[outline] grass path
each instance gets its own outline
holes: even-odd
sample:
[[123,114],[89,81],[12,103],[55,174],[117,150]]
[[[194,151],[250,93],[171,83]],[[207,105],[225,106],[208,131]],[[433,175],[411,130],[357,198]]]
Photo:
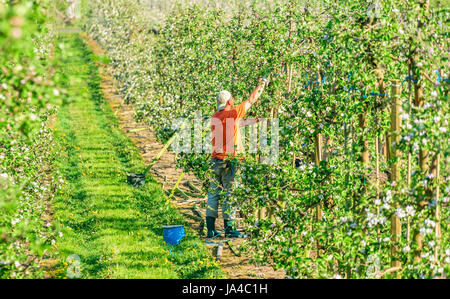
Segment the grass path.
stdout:
[[[88,49],[79,36],[65,37],[63,41],[67,59],[64,63],[66,71],[78,77],[78,82],[67,82],[69,104],[62,107],[59,111],[55,134],[60,144],[62,157],[59,168],[67,182],[65,189],[54,202],[54,218],[64,234],[55,244],[61,258],[54,273],[58,277],[66,277],[68,273],[75,273],[78,267],[82,278],[205,278],[222,277],[222,271],[202,244],[194,232],[188,231],[182,243],[175,248],[172,256],[162,238],[162,225],[177,224],[185,224],[184,219],[174,207],[168,203],[160,186],[155,180],[148,178],[144,187],[134,188],[126,183],[126,173],[145,167],[137,150],[130,140],[121,132],[111,109],[101,93],[97,59]],[[70,256],[81,261],[72,265]]]
[[[152,128],[137,122],[134,117],[135,109],[133,103],[123,104],[123,97],[117,87],[117,82],[112,78],[108,67],[102,65],[99,69],[101,80],[101,87],[104,95],[117,118],[121,130],[137,147],[145,163],[151,163],[153,159],[165,145],[158,141]],[[287,275],[282,269],[274,270],[271,264],[254,264],[247,255],[236,256],[228,244],[223,249],[220,265],[227,278],[237,279],[258,278],[283,278]],[[185,218],[188,227],[194,231],[204,240],[204,226],[200,220],[194,208],[195,204],[204,212],[207,199],[190,196],[188,200],[183,196],[176,194],[171,201]],[[171,192],[183,170],[177,167],[175,154],[169,150],[154,165],[151,170],[152,176],[161,183],[166,192]],[[189,195],[193,190],[187,184],[188,182],[200,189],[203,183],[190,172],[184,174],[178,188]],[[101,56],[107,53],[93,38],[83,34],[83,38],[94,54]],[[223,230],[223,220],[220,215],[216,222],[216,227],[219,231]],[[212,255],[216,255],[216,246],[211,245],[206,247]],[[244,240],[229,240],[235,249]],[[228,240],[219,236],[216,241]]]

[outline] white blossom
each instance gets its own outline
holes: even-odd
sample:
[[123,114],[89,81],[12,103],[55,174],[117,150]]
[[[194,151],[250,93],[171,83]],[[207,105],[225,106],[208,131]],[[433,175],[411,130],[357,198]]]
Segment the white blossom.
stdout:
[[415,211],[414,206],[413,208],[410,204],[409,206],[407,206],[405,210],[408,216],[414,217],[413,216],[415,215]]
[[424,221],[426,226],[428,227],[430,226],[434,228],[436,224],[435,221],[429,219],[425,219],[425,221]]
[[405,217],[406,215],[406,213],[404,209],[402,208],[397,208],[396,213],[397,217],[401,219]]

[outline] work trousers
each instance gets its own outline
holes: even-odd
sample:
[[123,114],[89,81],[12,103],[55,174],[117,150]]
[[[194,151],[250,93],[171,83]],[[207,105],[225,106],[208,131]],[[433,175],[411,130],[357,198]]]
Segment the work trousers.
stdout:
[[233,190],[236,185],[235,179],[237,171],[237,162],[229,160],[225,161],[220,159],[212,158],[210,163],[212,175],[212,179],[210,183],[210,188],[208,194],[207,206],[206,211],[206,216],[218,218],[218,211],[219,201],[222,200],[222,215],[225,220],[234,220],[235,216],[235,209],[231,205],[231,198]]

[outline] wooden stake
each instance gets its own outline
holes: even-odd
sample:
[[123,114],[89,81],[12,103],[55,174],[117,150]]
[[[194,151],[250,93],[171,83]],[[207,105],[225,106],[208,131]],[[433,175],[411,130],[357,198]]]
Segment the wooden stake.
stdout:
[[[321,133],[317,133],[315,137],[315,163],[318,168],[320,166],[320,162],[322,159],[322,144],[323,140],[322,135]],[[322,211],[323,203],[319,203],[316,207],[316,221],[320,223],[322,220]],[[317,250],[316,256],[319,257],[320,252],[319,241],[318,239],[316,242],[316,252]]]
[[[400,155],[400,151],[391,145],[394,141],[397,145],[400,140],[401,118],[400,119],[401,101],[400,94],[401,90],[401,86],[399,80],[394,80],[391,93],[392,93],[391,121],[391,134],[390,138],[391,152],[391,156],[394,158],[398,158]],[[400,163],[397,161],[391,165],[391,181],[398,182],[400,175]]]
[[[379,143],[380,139],[379,136],[377,136],[375,141],[376,165],[375,173],[376,179],[376,198],[378,202],[380,197],[379,186],[380,188],[379,179]],[[379,211],[380,213],[379,207],[378,205],[377,208],[377,217],[379,217]],[[380,234],[380,229],[378,226],[377,231],[378,237]]]
[[[401,104],[401,100],[400,96],[401,88],[400,81],[394,80],[392,85],[391,92],[392,97],[391,116],[391,128],[390,145],[395,141],[397,145],[400,140],[401,119],[400,116]],[[397,258],[398,247],[397,244],[401,236],[401,224],[400,220],[394,212],[391,218],[391,232],[392,236],[391,259],[391,267],[395,268],[397,267],[401,267],[400,261]],[[391,165],[391,174],[390,181],[398,183],[400,178],[400,164],[399,162],[400,152],[395,146],[391,150],[391,155],[395,160]],[[395,197],[397,196],[395,193]]]
[[[414,72],[413,76],[414,86],[414,105],[417,107],[422,107],[424,104],[423,91],[421,86],[421,82]],[[429,161],[428,152],[428,151],[424,149],[420,149],[419,154],[419,163],[421,171],[425,172],[427,170]],[[414,64],[420,59],[418,55],[417,57],[414,58]]]
[[[407,164],[407,185],[409,189],[411,186],[411,181],[412,161],[412,156],[410,151],[408,151]],[[410,220],[410,216],[407,216],[407,234],[406,236],[408,245],[410,244],[411,234]],[[411,80],[408,80],[408,97],[409,105],[411,108],[412,102],[412,87]],[[411,67],[409,63],[408,68],[408,75],[411,74]]]
[[440,191],[439,187],[440,179],[439,180],[440,172],[440,154],[437,154],[434,160],[433,159],[432,173],[434,174],[437,185],[436,186],[435,193],[434,191],[436,205],[435,210],[435,217],[436,221],[435,232],[436,240],[435,253],[434,251],[435,257],[436,262],[438,258],[438,253],[441,241],[441,236],[440,215],[440,207],[439,203]]
[[384,145],[382,150],[385,157],[385,161],[389,161],[390,159],[390,153],[389,138],[389,134],[387,131],[384,137],[385,140]]
[[[317,133],[315,137],[315,155],[314,157],[316,166],[319,167],[320,165],[320,161],[322,161],[322,146],[323,140],[322,135],[321,133]],[[316,219],[317,221],[321,221],[322,219],[322,203],[316,207]]]
[[[420,78],[416,75],[417,62],[421,58],[417,54],[411,58],[411,69],[413,73],[412,79],[414,83],[414,105],[417,107],[422,107],[424,103],[422,88]],[[420,148],[419,151],[419,166],[422,173],[425,173],[428,169],[428,165],[429,161],[428,156],[428,150]],[[420,232],[416,229],[414,239],[417,244],[417,250],[416,255],[414,258],[415,261],[418,261],[422,258],[420,258],[422,250],[423,242]],[[418,208],[419,210],[423,208],[422,204],[426,202],[425,200],[421,203],[419,202]],[[419,26],[422,24],[419,21]]]
[[[363,165],[362,166],[365,170],[369,162],[369,157],[368,140],[366,136],[367,135],[363,133],[360,138],[360,142],[363,147],[359,160],[361,161]],[[359,125],[362,130],[366,129],[367,124],[367,120],[366,113],[365,111],[359,114]]]

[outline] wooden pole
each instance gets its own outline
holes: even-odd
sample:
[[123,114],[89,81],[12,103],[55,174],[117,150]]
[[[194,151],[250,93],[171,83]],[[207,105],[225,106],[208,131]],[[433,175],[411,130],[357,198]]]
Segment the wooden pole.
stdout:
[[[394,141],[397,145],[400,140],[399,132],[400,134],[401,124],[400,112],[401,108],[401,100],[400,96],[401,88],[400,82],[394,79],[391,92],[392,94],[391,121],[391,134],[390,138],[391,150],[391,154],[392,158],[398,158],[400,154],[400,151],[394,147],[391,147]],[[399,182],[398,181],[400,174],[399,162],[395,161],[391,166],[391,181]]]
[[[322,159],[322,142],[323,142],[321,133],[316,133],[315,140],[315,163],[318,168],[320,166],[320,162]],[[322,220],[322,209],[323,203],[320,202],[316,207],[316,220],[319,224]],[[316,242],[316,252],[317,252],[316,256],[319,257],[320,252],[319,241],[318,239]]]
[[[413,50],[410,59],[410,64],[412,72],[412,77],[414,84],[414,105],[417,107],[422,107],[424,103],[422,84],[419,74],[418,63],[420,60],[420,55],[418,52],[418,45]],[[419,151],[419,167],[423,175],[428,171],[429,157],[428,150],[420,148]],[[416,229],[414,239],[417,244],[417,251],[413,261],[419,261],[421,258],[421,253],[423,245],[423,239],[421,234]],[[421,19],[418,19],[417,29],[416,34],[416,39],[421,41],[423,34],[422,29],[425,24]],[[429,0],[423,2],[419,2],[419,5],[421,8],[425,7],[425,11],[429,14]],[[427,203],[427,199],[423,201],[419,202],[418,209],[422,209]]]
[[258,214],[258,218],[261,220],[262,220],[266,219],[267,209],[266,207],[262,207],[262,209],[261,207]]
[[[360,139],[360,143],[363,147],[359,160],[361,161],[363,165],[362,166],[365,170],[369,162],[369,157],[368,140],[365,133],[362,133]],[[359,125],[362,130],[364,130],[367,126],[367,118],[366,111],[363,111],[363,112],[359,114]]]
[[[379,172],[379,144],[380,140],[379,136],[376,136],[375,143],[376,163],[375,176],[376,174],[376,198],[378,202],[380,197],[380,191],[379,193],[380,188],[380,184],[379,181],[380,177]],[[378,205],[377,208],[377,217],[379,217],[380,209]],[[377,230],[377,234],[379,237],[380,233],[380,229],[378,226]]]
[[[412,58],[412,64],[411,68],[413,73],[412,79],[414,83],[414,106],[418,107],[422,107],[424,103],[423,95],[422,91],[421,82],[419,82],[419,77],[417,76],[416,69],[417,68],[416,64],[420,56],[417,55]],[[419,151],[419,167],[422,173],[426,172],[428,167],[427,166],[429,162],[428,159],[428,151],[424,149],[420,148]],[[417,245],[417,251],[413,261],[418,261],[421,259],[421,255],[423,244],[422,236],[417,229],[414,233],[414,240]],[[426,201],[422,201],[418,203],[418,209],[422,209],[423,205]]]
[[[427,170],[429,162],[429,158],[428,151],[425,149],[420,148],[419,153],[419,163],[421,171],[425,172]],[[414,88],[415,92],[415,106],[419,107],[423,107],[424,101],[422,93],[422,89],[418,84],[416,81]]]
[[440,191],[439,187],[440,179],[439,180],[440,172],[440,154],[437,154],[432,164],[432,172],[434,175],[436,182],[436,187],[434,191],[435,201],[436,202],[435,213],[436,224],[435,229],[436,243],[434,255],[435,255],[435,259],[437,262],[438,257],[438,253],[441,241],[441,236],[440,215],[440,207],[439,203]]
[[[323,137],[321,132],[317,132],[315,136],[315,141],[314,143],[315,145],[314,160],[316,167],[320,168],[320,161],[322,161],[323,157],[322,158],[323,148]],[[324,203],[320,202],[319,203],[316,207],[316,220],[319,224],[322,220],[322,210],[323,204]],[[316,257],[319,257],[320,253],[319,240],[317,240],[316,243]],[[321,78],[320,69],[318,69],[317,72],[317,81],[321,83]]]
[[[315,150],[314,161],[317,167],[321,166],[320,165],[320,161],[322,161],[322,151],[323,141],[322,134],[320,133],[316,133],[315,140]],[[321,221],[322,219],[322,204],[319,204],[316,208],[316,219],[317,221]]]
[[[344,121],[344,155],[346,169],[348,169],[348,132],[347,121]],[[351,203],[350,196],[347,196],[346,199],[345,205],[345,209],[347,212],[350,208]],[[345,184],[348,185],[349,178],[349,174],[347,172],[345,179]]]
[[[408,151],[407,170],[407,185],[409,189],[411,185],[411,181],[412,161],[412,156],[410,151]],[[407,240],[409,246],[410,243],[411,235],[410,217],[408,214],[407,219],[407,234],[406,236]],[[408,80],[408,97],[409,105],[411,108],[412,102],[412,87],[411,80]],[[408,68],[408,77],[411,73],[411,66],[409,63]]]
[[[394,80],[392,85],[391,92],[392,97],[391,116],[391,134],[390,138],[391,152],[391,157],[396,159],[391,165],[391,175],[390,180],[393,182],[399,182],[400,176],[400,165],[399,160],[400,156],[400,152],[397,148],[397,146],[391,146],[394,141],[398,144],[400,140],[401,120],[400,114],[401,104],[401,99],[400,95],[401,91],[401,84],[399,80]],[[391,231],[392,237],[391,260],[391,267],[401,267],[400,261],[397,258],[398,247],[397,244],[401,236],[401,224],[400,220],[394,212],[391,218]],[[394,196],[397,197],[396,192]]]
[[[252,127],[251,125],[252,135],[250,142],[250,148],[251,150],[255,150],[258,148],[258,144],[257,143],[255,148],[253,148],[253,142],[257,142],[257,134],[258,130],[257,129],[257,125],[253,125]],[[255,208],[253,212],[253,214],[257,221],[260,220],[260,210],[257,208]],[[255,158],[258,162],[260,159],[260,157],[256,154],[255,153]]]

